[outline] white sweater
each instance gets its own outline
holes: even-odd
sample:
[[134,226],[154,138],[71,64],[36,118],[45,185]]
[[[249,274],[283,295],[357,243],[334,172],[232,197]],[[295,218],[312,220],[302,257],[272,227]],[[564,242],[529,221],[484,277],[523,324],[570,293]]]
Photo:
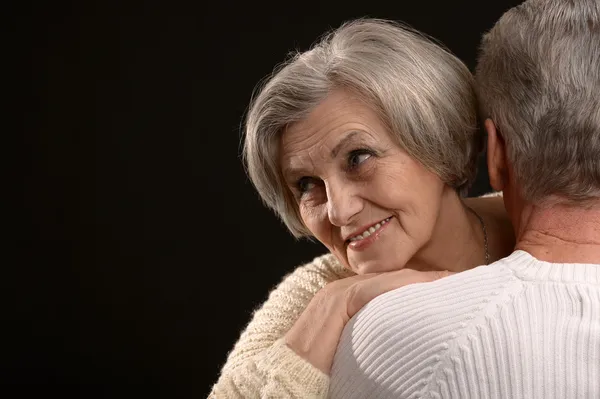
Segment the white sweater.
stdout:
[[431,283],[411,285],[380,296],[369,303],[349,322],[342,335],[333,365],[329,390],[331,398],[561,398],[600,398],[600,265],[584,264],[556,264],[540,261],[523,251],[517,251],[505,259]]

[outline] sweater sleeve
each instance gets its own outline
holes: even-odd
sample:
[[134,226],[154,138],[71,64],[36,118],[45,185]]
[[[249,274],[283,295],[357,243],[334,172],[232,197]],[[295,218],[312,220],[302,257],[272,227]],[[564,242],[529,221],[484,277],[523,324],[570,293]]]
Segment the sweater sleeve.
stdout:
[[344,268],[330,253],[315,259],[311,262],[298,268],[286,277],[270,294],[267,300],[255,313],[227,358],[217,382],[213,387],[208,398],[254,398],[287,397],[292,398],[325,397],[328,390],[329,377],[299,356],[284,344],[283,338],[286,332],[290,329],[318,290],[331,282],[354,274]]

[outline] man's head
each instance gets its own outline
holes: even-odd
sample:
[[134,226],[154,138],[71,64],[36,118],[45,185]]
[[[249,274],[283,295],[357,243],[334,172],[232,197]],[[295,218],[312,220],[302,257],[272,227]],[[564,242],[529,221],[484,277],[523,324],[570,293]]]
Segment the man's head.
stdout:
[[540,205],[548,201],[563,201],[575,203],[600,199],[600,0],[529,0],[505,13],[489,33],[484,36],[476,72],[479,99],[488,134],[488,165],[492,187],[504,191],[506,207],[514,222],[524,202]]

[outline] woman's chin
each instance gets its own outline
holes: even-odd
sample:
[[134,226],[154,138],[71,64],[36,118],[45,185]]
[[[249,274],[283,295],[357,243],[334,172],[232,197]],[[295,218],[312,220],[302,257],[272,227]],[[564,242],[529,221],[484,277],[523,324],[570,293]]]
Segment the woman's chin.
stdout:
[[350,259],[350,264],[351,268],[355,273],[359,274],[380,273],[392,271],[401,269],[401,267],[397,267],[397,265],[392,265],[382,260],[375,260],[369,260],[354,262]]

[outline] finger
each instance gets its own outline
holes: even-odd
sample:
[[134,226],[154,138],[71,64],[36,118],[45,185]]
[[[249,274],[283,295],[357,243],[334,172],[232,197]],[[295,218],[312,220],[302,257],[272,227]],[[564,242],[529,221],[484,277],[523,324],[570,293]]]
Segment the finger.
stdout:
[[429,274],[429,277],[432,279],[429,281],[433,281],[450,276],[451,275],[456,274],[455,272],[451,272],[446,270],[441,270],[443,271],[436,271],[424,272]]
[[344,278],[328,283],[325,287],[328,291],[339,293],[345,291],[349,287],[353,285],[362,281],[376,277],[383,273],[370,273],[368,274],[356,275]]
[[369,302],[378,296],[390,291],[412,284],[430,282],[455,274],[447,271],[432,271],[424,272],[408,269],[404,269],[396,272],[384,273],[372,278],[363,280],[353,285],[348,288],[348,316],[351,317]]
[[[407,281],[411,281],[413,283],[426,282],[430,282],[435,281],[439,279],[447,277],[456,273],[445,270],[423,271],[410,270],[410,272],[403,278]],[[398,278],[401,279],[401,277]]]

